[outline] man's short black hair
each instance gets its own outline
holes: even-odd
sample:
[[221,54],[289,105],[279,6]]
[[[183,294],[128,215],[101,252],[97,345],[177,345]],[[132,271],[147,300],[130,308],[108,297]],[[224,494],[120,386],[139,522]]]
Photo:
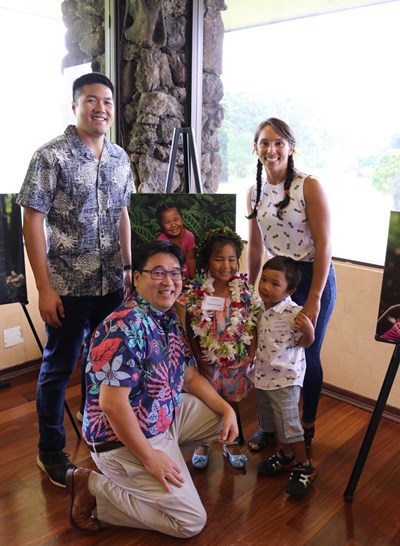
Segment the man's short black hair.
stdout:
[[153,240],[144,242],[134,248],[132,252],[133,256],[132,263],[132,267],[133,271],[143,271],[150,257],[158,253],[170,254],[176,257],[182,270],[185,263],[185,258],[183,250],[179,245],[163,240]]
[[111,91],[114,98],[114,87],[111,81],[108,77],[101,73],[97,72],[92,72],[78,77],[73,83],[72,91],[74,103],[78,99],[79,93],[83,87],[83,86],[98,83],[102,84],[108,87]]

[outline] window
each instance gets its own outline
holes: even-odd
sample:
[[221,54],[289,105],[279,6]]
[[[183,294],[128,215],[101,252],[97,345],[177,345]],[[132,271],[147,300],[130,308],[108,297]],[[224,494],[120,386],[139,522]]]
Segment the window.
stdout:
[[225,34],[223,68],[225,118],[221,129],[221,145],[225,169],[219,189],[221,193],[237,192],[238,198],[237,230],[245,240],[248,236],[245,201],[246,191],[255,181],[256,159],[252,152],[254,132],[259,122],[271,116],[283,118],[292,127],[297,139],[296,167],[319,178],[327,192],[332,212],[332,243],[334,257],[373,264],[384,265],[390,210],[400,210],[400,81],[398,77],[398,22],[400,18],[400,1],[392,2],[229,32]]
[[2,130],[0,136],[0,148],[2,152],[2,170],[1,193],[17,193],[21,187],[31,156],[36,148],[62,132],[65,124],[65,109],[63,103],[64,91],[61,64],[65,52],[64,41],[65,30],[61,17],[61,2],[48,2],[45,11],[40,11],[44,3],[26,2],[15,0],[8,2],[1,0],[0,5],[0,45],[2,53],[0,62],[2,77],[0,92],[2,108]]

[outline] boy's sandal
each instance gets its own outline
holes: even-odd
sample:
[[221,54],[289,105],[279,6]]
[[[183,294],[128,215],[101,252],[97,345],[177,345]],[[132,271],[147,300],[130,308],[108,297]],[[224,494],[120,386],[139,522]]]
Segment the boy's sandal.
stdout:
[[250,451],[255,452],[261,451],[263,449],[267,446],[269,441],[274,437],[274,433],[263,432],[260,428],[256,433],[252,435],[248,442],[248,447]]

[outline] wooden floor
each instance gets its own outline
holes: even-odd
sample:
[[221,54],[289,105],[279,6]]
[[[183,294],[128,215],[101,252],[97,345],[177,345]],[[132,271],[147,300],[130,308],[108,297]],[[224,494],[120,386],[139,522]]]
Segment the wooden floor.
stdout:
[[[223,457],[219,445],[212,449],[209,468],[204,471],[191,470],[208,515],[208,522],[203,532],[195,538],[184,541],[191,546],[253,546],[257,545],[276,546],[375,546],[400,545],[400,459],[399,446],[400,424],[382,419],[352,503],[345,502],[343,496],[371,414],[323,395],[321,400],[317,434],[314,444],[313,459],[319,474],[312,491],[303,499],[288,498],[284,492],[287,474],[275,478],[257,477],[256,466],[261,459],[274,451],[272,446],[259,455],[248,452],[249,460],[246,470],[237,470],[231,467]],[[168,537],[157,533],[124,528],[109,528],[94,537],[85,536],[70,528],[66,515],[67,492],[53,485],[36,465],[37,441],[38,434],[34,403],[36,372],[12,380],[10,388],[0,390],[0,544],[17,546],[28,545],[48,546],[63,545],[130,545],[163,546],[183,544],[182,540]],[[67,417],[68,439],[67,450],[75,464],[94,468],[85,444],[78,440]],[[243,404],[242,415],[246,437],[256,430],[254,398],[252,394]],[[74,416],[79,406],[79,374],[75,373],[68,391],[67,399]]]

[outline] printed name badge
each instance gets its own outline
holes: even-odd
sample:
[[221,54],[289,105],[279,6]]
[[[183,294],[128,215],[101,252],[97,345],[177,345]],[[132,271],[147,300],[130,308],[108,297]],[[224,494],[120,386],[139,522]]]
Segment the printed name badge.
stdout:
[[274,320],[270,326],[270,332],[276,334],[287,334],[291,330],[293,325],[288,321],[288,320],[276,318],[278,319]]
[[223,311],[225,302],[225,298],[221,297],[211,296],[205,295],[202,306],[203,309],[209,311]]

